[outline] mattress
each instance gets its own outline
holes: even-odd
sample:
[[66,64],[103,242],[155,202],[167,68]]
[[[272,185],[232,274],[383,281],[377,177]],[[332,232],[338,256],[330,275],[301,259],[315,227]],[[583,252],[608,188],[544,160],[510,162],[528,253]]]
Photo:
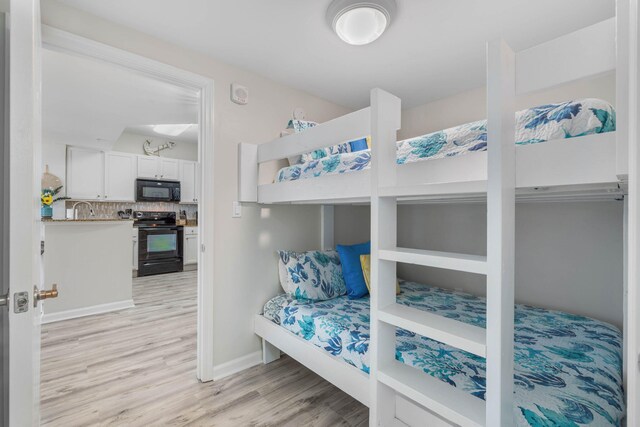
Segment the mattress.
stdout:
[[[622,337],[620,331],[612,325],[586,317],[522,305],[516,305],[515,338],[514,409],[517,425],[529,426],[587,426],[620,425],[625,410],[622,383]],[[369,297],[351,300],[345,296],[326,301],[314,302],[298,300],[284,294],[273,298],[264,306],[264,316],[330,354],[369,374]],[[396,359],[484,400],[485,396],[485,359],[402,329],[396,329]],[[471,295],[409,282],[401,282],[401,293],[397,298],[398,303],[428,311],[480,327],[485,327],[485,300]]]
[[[540,106],[516,112],[516,144],[520,145],[540,143],[552,140],[565,139],[599,133],[615,131],[615,112],[613,107],[604,100],[589,98],[580,100]],[[486,120],[466,124],[397,142],[397,163],[401,164],[462,155],[478,151],[486,151],[487,145]],[[283,168],[277,174],[276,181],[280,182],[353,172],[369,168],[371,155],[369,150],[335,154],[322,158]]]

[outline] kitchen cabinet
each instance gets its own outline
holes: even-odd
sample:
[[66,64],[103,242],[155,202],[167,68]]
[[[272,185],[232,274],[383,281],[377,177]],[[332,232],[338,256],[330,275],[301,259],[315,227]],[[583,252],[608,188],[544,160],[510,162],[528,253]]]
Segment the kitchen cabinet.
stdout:
[[105,184],[104,199],[112,201],[135,201],[135,193],[134,189],[135,185],[136,169],[136,156],[124,153],[113,152],[105,153]]
[[68,147],[67,152],[67,178],[66,182],[67,186],[67,196],[73,199],[86,200],[104,200],[104,153],[100,151],[77,147]]
[[136,156],[131,154],[116,152],[106,152],[78,147],[68,147],[66,171],[67,177],[67,196],[74,200],[135,201],[134,189],[136,173]]
[[183,260],[183,265],[197,264],[198,246],[198,227],[185,227],[184,230]]
[[160,179],[173,180],[180,180],[180,161],[176,159],[170,159],[151,156],[138,156],[137,161],[137,178],[144,178]]
[[160,178],[164,179],[175,180],[179,180],[180,178],[179,168],[180,164],[179,160],[175,159],[170,159],[160,158]]
[[199,199],[200,184],[199,175],[199,163],[190,161],[181,161],[181,172],[180,176],[181,186],[181,203],[197,203]]

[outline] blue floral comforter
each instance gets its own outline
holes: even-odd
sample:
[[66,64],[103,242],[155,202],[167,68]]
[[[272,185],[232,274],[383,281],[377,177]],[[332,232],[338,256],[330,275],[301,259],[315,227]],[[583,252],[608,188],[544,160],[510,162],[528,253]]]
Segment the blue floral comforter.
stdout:
[[[620,331],[611,325],[590,318],[517,304],[515,326],[515,413],[517,424],[527,426],[589,426],[620,425],[625,410],[622,386],[622,339]],[[284,293],[272,299],[264,306],[264,316],[322,349],[365,372],[369,373],[369,297],[351,300],[345,296],[326,301],[316,302],[295,299]],[[398,328],[396,359],[483,399],[485,395],[485,359]],[[403,282],[396,302],[485,328],[485,300],[471,295],[409,282]]]
[[[551,140],[570,138],[591,134],[615,131],[615,110],[610,104],[602,100],[589,98],[581,100],[545,105],[517,112],[516,117],[516,144],[520,145],[538,143]],[[401,164],[414,162],[422,160],[456,156],[478,151],[485,151],[487,146],[486,120],[483,120],[397,142],[397,162]],[[369,150],[336,154],[283,168],[277,174],[276,181],[281,182],[357,171],[369,168],[371,155]]]

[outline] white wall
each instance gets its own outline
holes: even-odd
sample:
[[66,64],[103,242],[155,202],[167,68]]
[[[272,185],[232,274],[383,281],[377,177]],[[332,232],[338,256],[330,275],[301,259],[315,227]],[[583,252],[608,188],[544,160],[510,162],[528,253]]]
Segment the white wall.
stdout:
[[[277,264],[274,251],[281,248],[294,249],[315,248],[319,246],[319,208],[310,206],[288,206],[263,208],[253,205],[244,207],[242,219],[231,219],[232,202],[237,196],[237,146],[239,142],[261,143],[275,138],[286,124],[296,106],[304,107],[310,120],[325,121],[347,113],[347,109],[302,92],[284,86],[252,73],[222,63],[204,55],[184,49],[51,1],[44,1],[42,7],[43,23],[215,79],[214,135],[215,141],[215,229],[216,237],[215,256],[215,299],[209,303],[214,304],[214,364],[220,364],[259,350],[259,341],[253,333],[253,314],[260,312],[264,303],[278,292]],[[249,105],[244,106],[233,104],[229,99],[229,87],[233,81],[247,86],[251,93]]]
[[[160,137],[151,137],[130,132],[124,131],[113,146],[112,151],[124,152],[141,155],[145,154],[143,147],[144,141],[151,140],[151,146],[155,147],[166,143],[170,140]],[[160,157],[194,161],[198,161],[198,144],[180,141],[177,141],[172,149],[167,149],[160,152]]]
[[[618,326],[622,326],[623,282],[623,253],[622,202],[594,202],[590,203],[518,203],[516,210],[516,301],[590,316],[610,322]],[[458,205],[401,205],[398,214],[398,245],[419,248],[478,254],[486,254],[486,204],[462,204]],[[403,111],[402,126],[398,139],[406,138],[485,118],[485,88],[480,88],[444,99]],[[602,98],[615,104],[615,78],[610,74],[517,99],[517,108],[521,109],[546,103],[588,97]],[[462,289],[480,295],[485,293],[484,278],[469,274],[402,265],[398,267],[400,277],[439,286]],[[369,239],[369,208],[362,206],[336,207],[335,243],[353,244]]]

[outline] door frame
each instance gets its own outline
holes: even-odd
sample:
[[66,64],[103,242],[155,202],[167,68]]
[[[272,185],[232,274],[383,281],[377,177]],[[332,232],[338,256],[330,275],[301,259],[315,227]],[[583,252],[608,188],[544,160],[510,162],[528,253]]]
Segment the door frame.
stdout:
[[42,48],[78,56],[87,57],[105,62],[147,75],[168,83],[200,91],[199,124],[199,153],[201,194],[199,199],[198,212],[199,222],[198,245],[200,249],[198,253],[197,330],[197,378],[203,382],[213,380],[213,301],[214,279],[214,123],[214,81],[209,78],[151,59],[58,29],[43,24],[42,29]]

